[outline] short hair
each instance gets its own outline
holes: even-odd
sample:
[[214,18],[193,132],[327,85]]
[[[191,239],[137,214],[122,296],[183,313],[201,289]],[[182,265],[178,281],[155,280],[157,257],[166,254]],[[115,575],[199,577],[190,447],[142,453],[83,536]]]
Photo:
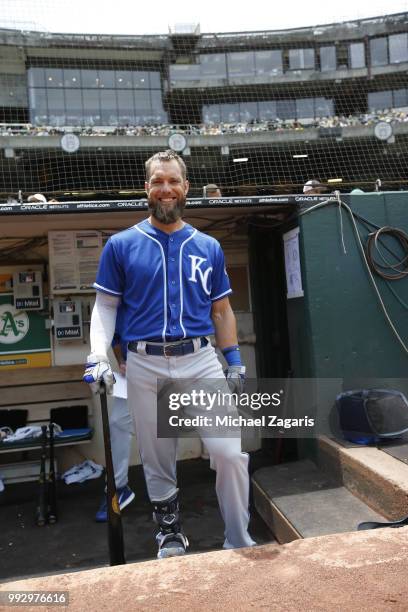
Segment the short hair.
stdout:
[[183,160],[177,153],[170,149],[165,151],[161,151],[156,153],[148,159],[145,163],[146,177],[147,182],[150,177],[150,172],[151,166],[155,161],[162,162],[169,162],[173,160],[177,161],[180,168],[184,181],[187,177],[187,173],[186,166]]
[[206,197],[209,191],[210,192],[221,191],[219,187],[215,184],[208,184],[203,187],[203,197]]

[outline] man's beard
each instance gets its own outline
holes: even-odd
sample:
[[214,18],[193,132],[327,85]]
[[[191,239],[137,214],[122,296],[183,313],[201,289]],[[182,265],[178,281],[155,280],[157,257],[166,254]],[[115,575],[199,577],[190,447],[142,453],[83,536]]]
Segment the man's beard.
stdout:
[[164,205],[162,205],[160,201],[156,200],[148,201],[148,207],[149,211],[154,218],[162,224],[167,225],[174,223],[182,217],[184,210],[186,202],[186,197],[184,196],[179,198],[175,204],[170,208]]

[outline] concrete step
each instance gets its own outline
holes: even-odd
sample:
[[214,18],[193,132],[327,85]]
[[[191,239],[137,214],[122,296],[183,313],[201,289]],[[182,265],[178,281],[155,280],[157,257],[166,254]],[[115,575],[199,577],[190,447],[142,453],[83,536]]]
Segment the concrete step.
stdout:
[[405,461],[406,453],[399,453],[400,459],[390,455],[389,447],[380,448],[354,445],[346,442],[337,441],[322,435],[318,441],[318,454],[317,463],[321,470],[348,489],[352,493],[378,513],[390,520],[396,520],[408,514],[408,466]]
[[255,507],[280,543],[287,543],[297,539],[355,531],[359,523],[365,521],[383,521],[384,517],[370,508],[335,479],[319,468],[310,460],[306,459],[283,464],[261,468],[254,473],[252,477]]

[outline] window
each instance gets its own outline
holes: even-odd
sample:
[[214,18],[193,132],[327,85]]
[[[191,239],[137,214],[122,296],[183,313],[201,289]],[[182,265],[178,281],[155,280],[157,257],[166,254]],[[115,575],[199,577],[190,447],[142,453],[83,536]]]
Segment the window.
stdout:
[[408,90],[406,89],[399,89],[393,91],[393,100],[394,104],[392,105],[396,108],[408,107]]
[[133,89],[133,75],[131,71],[127,71],[115,70],[115,87],[118,89]]
[[291,70],[306,69],[314,69],[315,65],[315,54],[314,49],[310,48],[305,49],[289,49],[289,67]]
[[134,102],[133,91],[126,90],[117,90],[118,117],[119,125],[131,125],[135,123],[135,119]]
[[188,65],[174,65],[170,66],[170,81],[183,81],[200,80],[200,66],[187,64]]
[[280,119],[294,119],[296,116],[296,100],[278,100],[276,103],[277,117]]
[[61,126],[65,125],[66,121],[65,114],[65,101],[64,90],[60,89],[48,89],[47,94],[48,104],[48,108],[49,124],[53,126]]
[[390,63],[398,63],[408,61],[408,34],[406,33],[389,36],[389,45]]
[[239,122],[240,118],[239,111],[239,104],[234,104],[220,104],[221,121],[228,123],[235,123]]
[[83,97],[83,117],[84,125],[90,126],[95,125],[101,125],[100,106],[100,92],[95,89],[82,89]]
[[149,72],[147,71],[136,71],[134,72],[133,73],[133,84],[134,88],[139,89],[145,89],[149,88]]
[[277,75],[282,74],[283,70],[282,59],[282,54],[281,50],[272,50],[268,51],[258,51],[254,53],[255,59],[255,71],[256,75],[266,75],[273,76]]
[[134,91],[135,104],[136,124],[143,124],[148,122],[148,118],[151,114],[151,109],[150,92],[147,90]]
[[207,124],[210,123],[219,123],[221,120],[220,107],[217,103],[212,105],[203,105],[202,112],[203,122]]
[[100,91],[101,117],[102,125],[117,125],[117,117],[118,113],[116,95],[116,91],[107,89]]
[[296,100],[296,116],[298,119],[307,118],[314,118],[315,114],[314,107],[314,98],[305,98]]
[[227,54],[228,70],[229,77],[240,77],[253,76],[255,73],[255,60],[253,52],[236,52]]
[[366,66],[365,55],[365,50],[364,43],[352,43],[349,48],[350,52],[350,68],[361,68]]
[[113,70],[99,70],[99,87],[102,88],[106,88],[113,89],[115,86],[115,71]]
[[45,87],[45,68],[39,68],[33,67],[35,68],[29,68],[28,73],[28,83],[29,87]]
[[64,69],[63,73],[64,79],[64,87],[69,88],[77,88],[81,87],[81,73],[79,69]]
[[81,90],[71,89],[66,89],[65,92],[66,114],[66,125],[81,125],[83,121],[82,93]]
[[324,46],[320,48],[320,67],[322,72],[327,71],[336,70],[336,50],[335,46]]
[[151,72],[149,73],[150,81],[150,87],[154,89],[155,88],[160,89],[161,87],[160,73],[158,72]]
[[240,103],[239,107],[240,109],[240,122],[248,122],[254,120],[258,118],[258,106],[257,102],[248,102],[246,103]]
[[258,104],[259,114],[259,118],[263,121],[271,121],[277,118],[276,101],[260,101]]
[[62,69],[46,68],[45,71],[45,86],[49,88],[50,87],[64,87],[63,77],[63,73]]
[[29,91],[30,115],[30,123],[37,125],[46,125],[48,121],[47,98],[47,90],[44,88],[30,88]]
[[81,73],[82,85],[85,88],[95,88],[99,87],[99,79],[97,70],[85,69],[81,69]]
[[200,67],[201,65],[200,73],[202,77],[209,78],[214,78],[218,79],[222,78],[226,78],[227,74],[226,65],[226,56],[222,53],[217,54],[204,54],[200,55]]
[[380,110],[392,107],[392,91],[382,91],[378,92],[373,92],[368,94],[368,104],[369,110]]
[[385,37],[370,39],[371,66],[379,66],[388,64],[387,38]]
[[319,97],[314,99],[315,109],[315,117],[321,118],[326,117],[334,116],[334,104],[333,99],[328,99]]

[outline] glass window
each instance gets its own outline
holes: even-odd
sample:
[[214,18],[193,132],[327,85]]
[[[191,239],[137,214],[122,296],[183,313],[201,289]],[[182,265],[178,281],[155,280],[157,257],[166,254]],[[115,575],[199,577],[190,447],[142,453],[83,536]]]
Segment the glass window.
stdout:
[[100,92],[95,89],[82,89],[83,99],[83,114],[84,124],[89,126],[101,124],[100,105]]
[[115,71],[113,70],[99,70],[99,75],[98,73],[99,79],[99,87],[102,88],[107,88],[111,89],[115,88]]
[[64,87],[63,76],[63,69],[45,68],[45,75],[46,87]]
[[220,104],[220,108],[221,120],[222,122],[231,123],[235,123],[239,122],[240,113],[239,112],[239,104],[235,104],[231,103],[232,104]]
[[170,65],[170,81],[179,81],[200,80],[200,66],[187,64],[188,65]]
[[33,67],[34,68],[29,68],[28,73],[28,83],[30,87],[45,87],[45,69],[41,68]]
[[275,101],[260,101],[258,104],[259,114],[259,118],[264,121],[273,120],[277,118],[276,103]]
[[119,125],[127,125],[134,124],[135,120],[134,103],[133,91],[125,90],[117,90],[117,97],[118,111]]
[[70,89],[66,89],[65,92],[66,114],[66,124],[70,126],[82,125],[83,106],[82,105],[82,93],[80,90]]
[[364,43],[354,43],[350,44],[349,48],[350,52],[350,68],[361,68],[366,66],[365,55],[365,48]]
[[373,92],[368,94],[368,104],[369,110],[380,110],[392,107],[392,91],[382,91],[378,92]]
[[100,96],[101,108],[101,120],[103,125],[117,125],[117,108],[116,91],[107,89],[100,91],[101,97]]
[[398,90],[394,90],[393,93],[393,102],[394,102],[393,106],[397,108],[406,107],[408,106],[408,90],[406,89],[400,89]]
[[291,70],[304,69],[314,69],[315,65],[315,54],[314,49],[310,48],[304,49],[289,49],[289,66]]
[[87,88],[95,88],[99,87],[99,81],[98,72],[97,70],[85,69],[81,69],[81,71],[82,87]]
[[398,63],[408,61],[408,34],[406,33],[389,36],[389,45],[390,63]]
[[336,70],[337,65],[336,62],[336,49],[334,45],[332,46],[324,46],[320,47],[320,67],[322,72]]
[[156,88],[160,89],[161,87],[161,85],[160,72],[151,72],[149,73],[150,81],[150,87],[154,89]]
[[320,97],[314,99],[315,105],[315,117],[327,117],[334,116],[334,104],[333,99],[328,99]]
[[48,106],[49,124],[53,126],[61,126],[65,124],[65,101],[64,90],[56,89],[48,89],[47,92]]
[[217,104],[213,104],[211,105],[204,105],[202,109],[203,123],[219,123],[221,120],[220,106]]
[[315,116],[314,111],[314,98],[305,98],[301,99],[296,99],[296,116],[298,119],[307,118],[312,118]]
[[149,122],[149,118],[151,114],[151,109],[150,92],[147,90],[144,91],[143,90],[134,92],[135,106],[136,123],[140,125],[145,124]]
[[150,92],[151,104],[151,108],[155,111],[163,111],[163,107],[162,94],[161,90],[151,90]]
[[131,71],[125,71],[115,70],[115,87],[119,89],[133,89],[133,77]]
[[388,64],[387,39],[386,37],[370,39],[371,66],[377,66],[384,65]]
[[277,114],[278,118],[283,119],[294,119],[296,116],[296,100],[279,100],[276,102],[277,108]]
[[201,68],[200,72],[202,77],[211,78],[226,78],[227,73],[226,68],[226,57],[224,53],[219,53],[217,54],[204,54],[200,55],[200,62]]
[[81,85],[81,74],[79,69],[64,69],[64,86],[67,88],[79,88]]
[[283,70],[282,61],[282,54],[281,50],[269,50],[267,51],[258,51],[254,53],[255,59],[255,69],[256,75],[268,75],[272,76],[282,74]]
[[37,125],[46,125],[48,121],[47,101],[46,90],[45,88],[30,88],[29,91],[30,119],[30,123]]
[[230,77],[238,77],[253,76],[255,73],[255,60],[253,52],[234,52],[232,53],[227,53],[228,71]]
[[134,72],[133,73],[133,84],[134,88],[139,89],[144,89],[149,88],[149,72],[145,71],[136,71]]
[[240,112],[240,122],[248,122],[254,120],[258,118],[258,106],[257,102],[248,102],[239,104]]

